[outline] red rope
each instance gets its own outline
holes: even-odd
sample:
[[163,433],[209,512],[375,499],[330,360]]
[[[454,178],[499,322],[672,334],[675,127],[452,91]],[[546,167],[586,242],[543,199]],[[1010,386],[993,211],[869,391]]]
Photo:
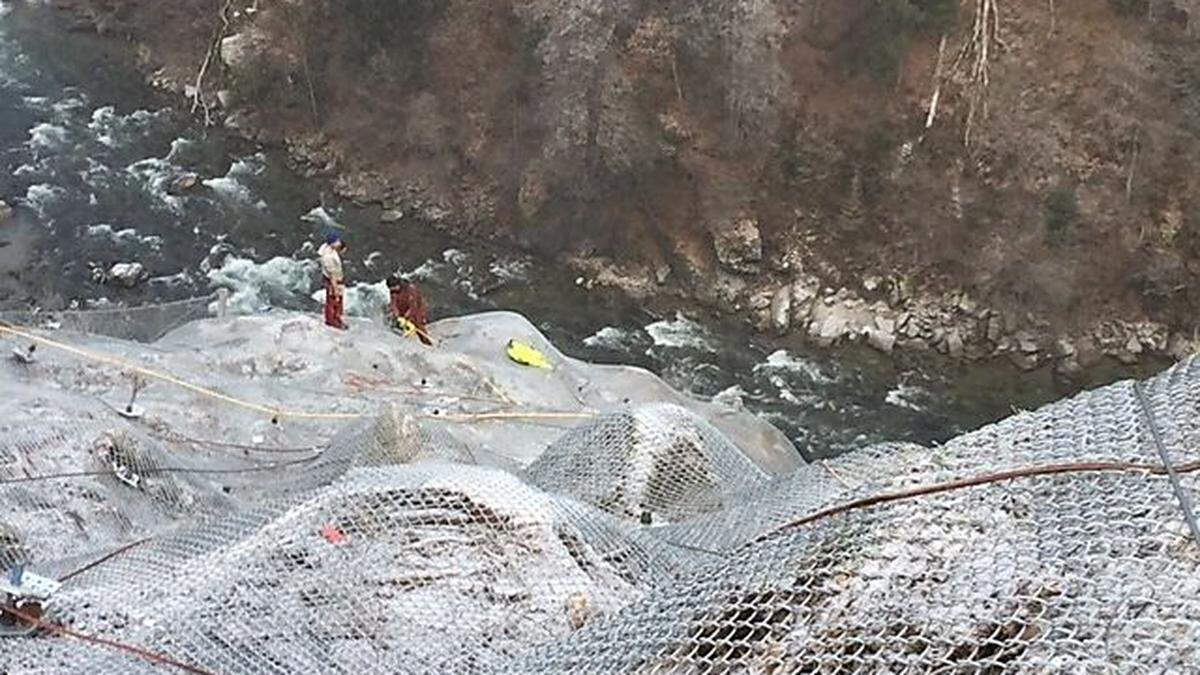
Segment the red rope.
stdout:
[[156,664],[170,666],[195,675],[216,675],[211,672],[182,662],[160,653],[153,652],[134,645],[78,632],[61,625],[49,622],[11,607],[0,605],[0,611],[11,615],[29,624],[48,631],[54,634],[78,639],[91,644],[110,647],[129,653]]
[[[762,541],[786,530],[801,527],[823,519],[858,509],[935,494],[1021,478],[1078,473],[1140,472],[1155,475],[1167,475],[1167,470],[1164,466],[1117,462],[1083,462],[1027,467],[966,478],[944,483],[866,497],[830,507],[784,524],[757,538],[755,542]],[[1175,468],[1178,474],[1200,471],[1200,462],[1192,462]]]

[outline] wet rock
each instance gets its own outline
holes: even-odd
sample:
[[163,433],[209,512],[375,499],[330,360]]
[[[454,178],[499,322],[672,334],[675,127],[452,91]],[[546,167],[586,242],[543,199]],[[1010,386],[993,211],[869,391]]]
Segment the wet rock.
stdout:
[[12,218],[13,214],[13,208],[4,201],[0,199],[0,224]]
[[390,209],[382,212],[380,216],[380,223],[395,223],[401,221],[404,217],[404,211],[397,209]]
[[791,306],[792,292],[788,285],[777,290],[771,298],[770,308],[771,322],[773,329],[780,335],[786,334],[790,327],[791,323]]
[[173,179],[166,189],[169,195],[176,196],[180,196],[196,187],[199,183],[199,176],[195,173],[192,172],[181,174]]
[[119,263],[115,264],[108,270],[107,277],[107,282],[114,283],[129,288],[134,287],[146,278],[147,273],[143,265],[138,262],[132,262],[130,263]]
[[863,279],[863,288],[869,293],[873,293],[879,289],[883,285],[883,280],[877,276],[869,276]]
[[745,274],[758,274],[763,259],[761,234],[756,219],[743,217],[730,224],[719,225],[713,229],[714,248],[718,259],[722,265],[733,271]]

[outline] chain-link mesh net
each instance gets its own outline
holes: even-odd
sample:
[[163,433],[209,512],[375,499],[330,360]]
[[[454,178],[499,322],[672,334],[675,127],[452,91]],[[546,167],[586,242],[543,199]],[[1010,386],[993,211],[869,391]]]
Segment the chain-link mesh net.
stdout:
[[132,307],[118,307],[81,310],[20,310],[0,312],[0,325],[9,324],[19,326],[44,328],[96,335],[147,343],[157,340],[172,330],[193,321],[210,316],[217,312],[219,299],[217,293],[206,297],[194,298],[173,302]]
[[[46,609],[52,623],[212,673],[373,672],[1093,672],[1188,672],[1200,668],[1200,543],[1193,541],[1152,432],[1157,431],[1186,497],[1200,490],[1200,363],[1192,360],[1141,386],[1124,382],[997,423],[936,448],[899,444],[875,446],[771,479],[706,421],[676,406],[654,405],[603,415],[565,433],[524,470],[466,444],[441,421],[400,405],[335,430],[311,423],[291,447],[196,438],[145,419],[123,421],[97,407],[45,413],[34,426],[0,423],[0,567],[24,561],[41,573],[67,580]],[[12,673],[127,673],[160,668],[144,655],[45,632],[30,638],[0,638],[0,664]]]

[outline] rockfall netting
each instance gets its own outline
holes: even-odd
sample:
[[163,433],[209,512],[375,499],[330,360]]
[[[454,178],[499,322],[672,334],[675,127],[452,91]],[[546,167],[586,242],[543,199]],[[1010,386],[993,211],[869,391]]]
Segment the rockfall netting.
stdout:
[[903,444],[876,446],[771,478],[706,421],[676,405],[639,406],[578,423],[525,468],[463,442],[444,421],[397,406],[292,447],[207,443],[142,420],[116,421],[97,407],[24,425],[0,424],[0,567],[18,564],[65,582],[46,608],[43,630],[33,637],[0,638],[0,670],[9,673],[124,673],[168,669],[213,673],[816,672],[1193,672],[1200,669],[1200,550],[1186,516],[1200,485],[1200,362],[1191,360],[1144,384],[1120,383],[994,424],[933,449]]

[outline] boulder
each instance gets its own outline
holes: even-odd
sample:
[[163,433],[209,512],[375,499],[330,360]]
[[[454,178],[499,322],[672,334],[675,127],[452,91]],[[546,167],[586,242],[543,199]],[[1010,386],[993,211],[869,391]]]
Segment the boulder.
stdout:
[[712,233],[716,255],[721,264],[732,271],[745,274],[758,274],[763,257],[761,236],[756,219],[744,217],[731,223],[714,227]]
[[113,265],[108,271],[107,278],[109,282],[118,284],[128,288],[132,288],[142,281],[147,275],[145,268],[140,262],[132,262],[130,263],[118,263]]
[[986,331],[986,336],[987,340],[994,344],[998,344],[1001,340],[1005,331],[1004,321],[1002,317],[998,315],[993,315],[987,320]]
[[951,358],[958,359],[962,359],[965,354],[965,343],[963,337],[958,329],[953,329],[948,332],[945,339],[948,354]]
[[250,56],[254,53],[257,37],[252,31],[249,30],[222,38],[219,47],[219,54],[223,63],[230,71],[237,72],[247,65]]
[[1177,333],[1171,336],[1168,347],[1168,354],[1173,360],[1181,361],[1187,358],[1196,352],[1196,345],[1183,334]]
[[1061,359],[1073,358],[1077,354],[1077,349],[1072,341],[1066,338],[1061,338],[1055,342],[1055,356]]
[[869,328],[865,331],[868,344],[873,348],[883,353],[888,354],[892,353],[897,342],[897,338],[894,332],[885,331],[879,328]]
[[195,173],[190,172],[181,174],[173,179],[166,189],[169,195],[176,196],[180,196],[196,187],[199,182],[199,176]]
[[1009,353],[1008,357],[1014,365],[1023,371],[1031,371],[1036,369],[1039,364],[1038,353],[1029,353],[1017,350]]
[[4,201],[0,199],[0,224],[12,218],[13,214],[13,208]]
[[403,211],[398,209],[390,209],[382,212],[379,219],[381,223],[393,223],[401,221],[404,217]]
[[771,299],[770,308],[771,323],[774,330],[780,335],[786,334],[790,327],[791,323],[791,304],[792,294],[790,286],[784,286],[776,291]]
[[817,297],[817,289],[815,284],[808,283],[803,280],[798,280],[792,284],[791,308],[793,325],[799,325],[806,324],[812,315],[814,301]]
[[1132,335],[1128,340],[1124,346],[1116,352],[1115,356],[1117,360],[1126,365],[1133,365],[1138,363],[1143,353],[1144,349],[1140,340],[1136,335]]

